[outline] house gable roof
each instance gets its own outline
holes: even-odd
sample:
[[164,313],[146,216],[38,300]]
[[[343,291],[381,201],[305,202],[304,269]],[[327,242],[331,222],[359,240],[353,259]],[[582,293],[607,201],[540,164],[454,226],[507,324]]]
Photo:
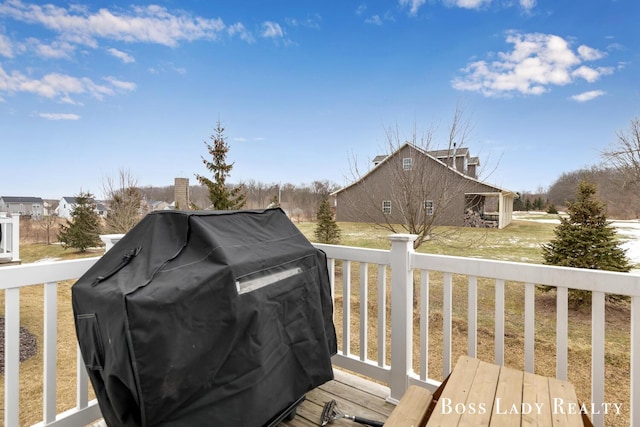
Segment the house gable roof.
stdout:
[[465,147],[450,149],[436,150],[431,150],[427,152],[429,154],[434,157],[439,159],[443,158],[454,157],[469,157],[469,149]]
[[[498,187],[494,185],[483,182],[475,178],[469,176],[448,165],[441,160],[435,157],[433,153],[447,153],[451,150],[444,150],[426,151],[416,145],[406,142],[395,151],[389,155],[386,156],[370,170],[356,181],[330,194],[334,196],[363,181],[372,174],[376,172],[380,168],[387,162],[406,147],[410,147],[420,153],[429,158],[433,161],[438,163],[444,167],[466,179],[486,186],[494,189],[499,193],[515,195],[515,193],[509,190]],[[476,156],[470,159],[477,161],[471,164],[479,164],[479,160]],[[459,148],[458,151],[466,150],[464,155],[468,155],[468,148]],[[376,159],[377,159],[384,156],[377,156]]]
[[[89,201],[90,203],[94,203],[96,204],[96,208],[100,210],[106,210],[106,206],[105,206],[104,202],[90,198]],[[77,197],[62,197],[61,201],[62,200],[71,205],[77,204]]]
[[0,196],[0,200],[1,199],[6,203],[36,203],[43,204],[44,202],[42,198],[38,197],[30,197],[10,196]]

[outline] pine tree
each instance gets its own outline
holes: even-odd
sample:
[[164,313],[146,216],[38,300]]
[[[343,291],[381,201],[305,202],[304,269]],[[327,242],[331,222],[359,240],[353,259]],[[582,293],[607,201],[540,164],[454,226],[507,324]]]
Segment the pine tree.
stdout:
[[[542,246],[543,256],[546,264],[573,267],[623,272],[627,272],[632,268],[624,251],[619,245],[614,228],[607,221],[606,209],[604,204],[595,199],[596,189],[595,185],[587,180],[579,182],[575,201],[568,203],[568,218],[560,218],[561,222],[554,231],[556,238]],[[571,290],[570,297],[575,302],[585,302],[590,300],[590,291]]]
[[99,237],[100,229],[100,219],[95,210],[95,204],[92,193],[81,191],[75,198],[75,206],[71,213],[71,218],[66,220],[66,224],[61,224],[58,239],[61,243],[64,249],[70,248],[74,248],[81,252],[86,252],[87,248],[99,246],[101,242]]
[[212,204],[212,208],[216,210],[232,210],[241,209],[246,204],[246,196],[242,184],[229,189],[226,183],[226,179],[229,175],[233,167],[234,163],[226,164],[226,158],[229,148],[224,135],[224,130],[219,119],[214,133],[210,138],[214,145],[204,142],[212,159],[211,161],[201,156],[203,163],[208,170],[213,173],[213,180],[201,175],[196,174],[196,177],[200,184],[208,187],[209,199]]
[[340,230],[334,218],[334,216],[329,203],[328,197],[324,196],[319,206],[317,213],[317,225],[314,232],[315,238],[319,243],[336,244],[340,242]]

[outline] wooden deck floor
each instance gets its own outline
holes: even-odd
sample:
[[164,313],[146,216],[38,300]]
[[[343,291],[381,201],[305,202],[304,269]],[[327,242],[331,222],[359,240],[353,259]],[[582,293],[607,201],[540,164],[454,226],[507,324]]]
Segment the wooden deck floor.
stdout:
[[[389,388],[334,368],[334,375],[335,379],[307,393],[306,398],[297,408],[296,415],[293,420],[281,422],[280,427],[308,427],[321,425],[321,414],[325,403],[333,399],[337,400],[337,405],[341,412],[366,418],[385,422],[395,406],[385,401],[389,394]],[[333,422],[328,426],[342,427],[352,427],[361,425],[346,419],[341,419]],[[90,427],[106,427],[106,423],[102,420],[90,425]]]
[[[335,399],[341,412],[383,422],[387,419],[395,406],[385,401],[389,394],[388,388],[353,375],[334,369],[335,379],[307,393],[305,401],[298,406],[296,417],[292,420],[281,423],[280,427],[308,427],[321,425],[321,413],[326,402]],[[358,425],[347,419],[341,419],[333,422],[330,426],[348,426],[353,427]]]

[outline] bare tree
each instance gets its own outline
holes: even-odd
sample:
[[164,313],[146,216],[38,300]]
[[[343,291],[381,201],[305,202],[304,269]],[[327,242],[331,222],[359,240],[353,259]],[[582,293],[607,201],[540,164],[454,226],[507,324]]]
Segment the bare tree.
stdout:
[[623,174],[625,187],[632,187],[636,192],[639,184],[640,186],[640,118],[635,118],[631,120],[628,132],[620,131],[616,132],[617,141],[612,144],[609,149],[603,150],[602,155],[606,161]]
[[[350,169],[355,190],[353,197],[345,196],[345,203],[350,205],[347,209],[356,210],[370,222],[393,233],[410,233],[419,236],[413,244],[416,248],[426,241],[437,237],[452,241],[457,233],[454,227],[436,227],[450,222],[447,216],[454,210],[461,212],[482,210],[484,201],[483,196],[460,196],[472,192],[472,186],[480,183],[464,178],[464,166],[456,162],[456,153],[465,148],[471,129],[470,123],[465,117],[461,107],[457,106],[448,129],[446,140],[436,151],[436,134],[433,127],[421,135],[416,132],[415,127],[409,139],[401,138],[398,127],[386,129],[386,153],[379,167],[386,167],[386,173],[374,176],[360,170],[355,161],[351,161]],[[384,213],[384,199],[389,202],[390,209]],[[385,188],[386,194],[381,195],[379,188]],[[385,179],[384,183],[378,180]]]
[[49,245],[51,244],[51,231],[55,229],[58,223],[58,219],[57,215],[53,215],[49,214],[50,215],[44,215],[35,219],[35,220],[40,228],[45,231],[46,235],[46,244]]
[[103,180],[103,194],[108,198],[109,208],[105,221],[105,231],[108,233],[126,233],[138,223],[142,216],[142,194],[137,185],[137,181],[129,170],[120,169],[117,180],[115,180],[109,177]]

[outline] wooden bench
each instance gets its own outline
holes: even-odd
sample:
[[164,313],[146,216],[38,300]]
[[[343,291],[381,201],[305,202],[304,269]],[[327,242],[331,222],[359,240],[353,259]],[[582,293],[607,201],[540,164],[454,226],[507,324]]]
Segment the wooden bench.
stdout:
[[394,410],[392,412],[384,425],[386,427],[421,427],[425,426],[430,407],[432,403],[432,394],[424,388],[413,385],[409,387]]
[[573,386],[569,382],[525,372],[480,361],[464,355],[458,361],[452,372],[432,395],[427,390],[414,386],[409,388],[384,425],[393,427],[456,426],[460,425],[509,426],[520,425],[581,427],[593,425],[587,416],[579,412],[580,406]]

